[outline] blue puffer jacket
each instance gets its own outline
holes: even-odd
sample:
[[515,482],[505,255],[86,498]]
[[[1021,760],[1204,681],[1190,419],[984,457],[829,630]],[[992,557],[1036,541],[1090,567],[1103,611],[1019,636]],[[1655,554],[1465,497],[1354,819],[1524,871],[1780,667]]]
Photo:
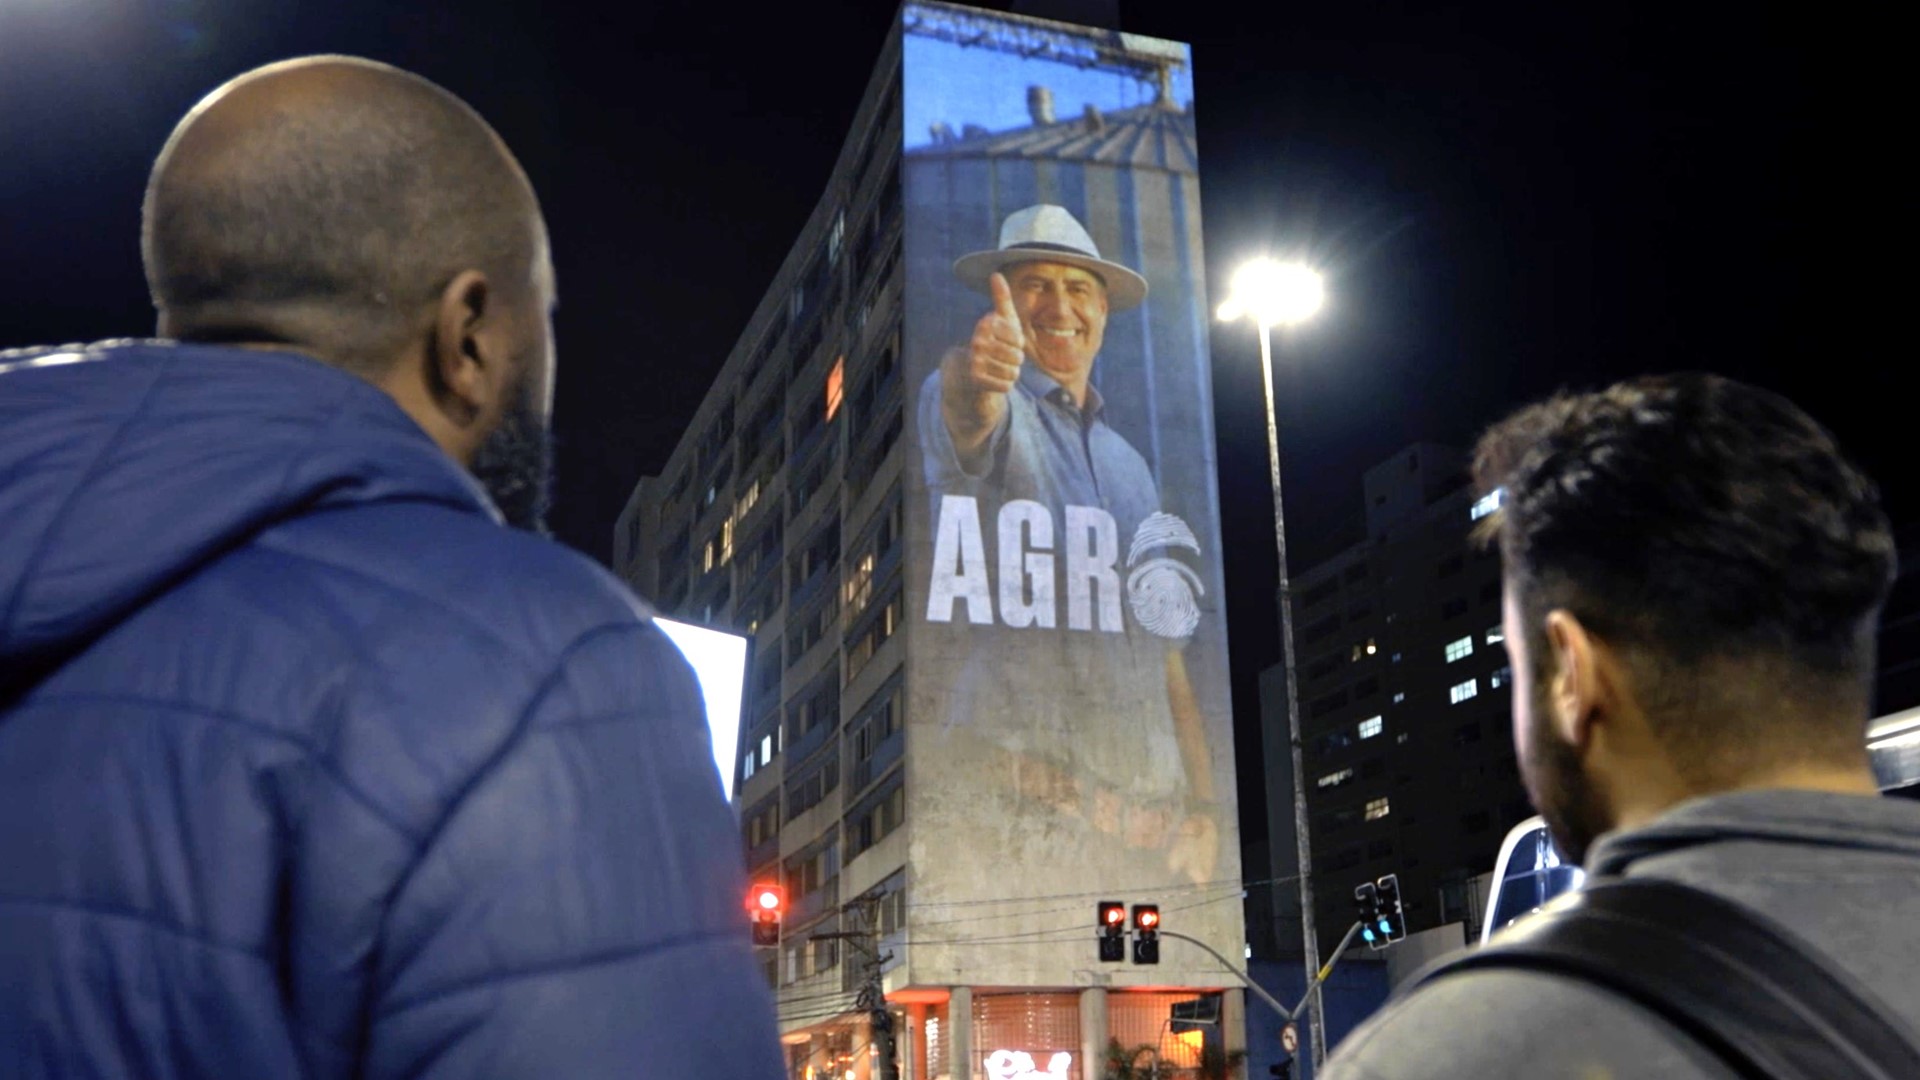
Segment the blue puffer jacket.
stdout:
[[693,674],[644,609],[612,577],[557,545],[501,527],[477,486],[372,385],[291,353],[125,342],[65,352],[0,354],[0,1077],[779,1077],[770,997],[746,942],[738,832],[719,788]]

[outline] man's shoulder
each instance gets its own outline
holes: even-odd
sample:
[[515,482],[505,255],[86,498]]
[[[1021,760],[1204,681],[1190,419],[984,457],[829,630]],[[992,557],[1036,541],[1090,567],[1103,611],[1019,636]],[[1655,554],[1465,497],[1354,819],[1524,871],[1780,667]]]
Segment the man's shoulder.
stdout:
[[1654,1014],[1597,986],[1575,979],[1534,971],[1484,969],[1438,977],[1394,1001],[1342,1041],[1329,1059],[1328,1080],[1422,1080],[1469,1076],[1478,1080],[1585,1080],[1590,1077],[1641,1075],[1693,1080],[1721,1080],[1732,1076],[1701,1048]]

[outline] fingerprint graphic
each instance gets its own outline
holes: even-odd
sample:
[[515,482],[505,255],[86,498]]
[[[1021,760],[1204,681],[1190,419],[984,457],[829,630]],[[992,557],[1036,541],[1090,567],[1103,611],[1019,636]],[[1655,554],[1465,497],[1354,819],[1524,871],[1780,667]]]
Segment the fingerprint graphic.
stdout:
[[1171,639],[1183,639],[1192,635],[1200,620],[1197,598],[1205,593],[1197,573],[1184,562],[1164,551],[1183,548],[1197,555],[1201,549],[1190,527],[1179,517],[1161,512],[1148,516],[1137,529],[1129,548],[1127,589],[1130,607],[1139,623],[1152,634]]

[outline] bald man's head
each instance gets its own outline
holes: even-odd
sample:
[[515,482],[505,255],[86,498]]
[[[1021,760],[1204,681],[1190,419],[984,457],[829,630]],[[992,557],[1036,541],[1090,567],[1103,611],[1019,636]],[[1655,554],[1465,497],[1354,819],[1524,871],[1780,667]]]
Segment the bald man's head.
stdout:
[[240,76],[208,96],[177,127],[155,165],[144,202],[143,255],[152,296],[167,335],[196,340],[289,340],[343,366],[374,375],[388,363],[440,291],[462,270],[481,269],[497,288],[512,290],[547,272],[544,229],[533,190],[509,151],[483,119],[454,95],[418,76],[373,62],[344,57],[315,57],[278,63]]
[[551,315],[553,284],[544,223],[527,177],[492,128],[458,98],[422,78],[381,64],[345,57],[314,57],[271,65],[238,77],[207,97],[176,128],[154,167],[145,199],[141,246],[162,336],[189,341],[292,348],[355,373],[385,389],[440,447],[481,479],[510,523],[537,528],[549,477],[547,428],[553,389]]

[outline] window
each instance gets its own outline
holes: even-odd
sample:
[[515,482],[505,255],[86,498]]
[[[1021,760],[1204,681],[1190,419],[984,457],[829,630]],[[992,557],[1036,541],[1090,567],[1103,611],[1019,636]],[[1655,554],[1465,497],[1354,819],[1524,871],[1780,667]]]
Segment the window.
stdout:
[[863,852],[883,839],[904,822],[904,787],[896,786],[850,823],[848,841],[850,856]]
[[1477,521],[1499,509],[1503,503],[1504,495],[1504,488],[1497,488],[1474,501],[1470,509],[1470,521]]
[[1404,692],[1396,692],[1393,696],[1392,700],[1394,704],[1403,703],[1406,696]]
[[1450,704],[1456,704],[1477,696],[1477,679],[1470,679],[1450,687]]
[[1309,718],[1318,718],[1347,704],[1350,699],[1349,691],[1343,688],[1330,694],[1323,696],[1312,703],[1309,708]]
[[1396,744],[1401,745],[1406,744],[1409,740],[1409,733],[1401,732],[1396,735]]
[[842,355],[837,357],[827,376],[825,392],[825,420],[832,420],[842,404],[844,393],[844,377],[845,357]]
[[1381,797],[1367,801],[1365,808],[1364,819],[1370,821],[1386,817],[1390,812],[1390,805],[1388,797]]
[[762,767],[770,763],[774,755],[774,735],[770,733],[762,737],[759,749],[759,760]]
[[839,754],[836,746],[819,759],[819,764],[799,778],[788,783],[786,816],[789,821],[821,802],[827,796],[837,790],[840,778]]
[[702,569],[703,573],[712,571],[716,563],[716,542],[710,538],[705,544],[703,548]]
[[1449,664],[1472,654],[1474,650],[1473,636],[1469,635],[1448,643],[1445,647],[1445,659]]
[[863,667],[883,644],[892,637],[903,621],[903,601],[900,591],[896,586],[881,612],[849,648],[847,660],[847,671],[849,680]]
[[743,757],[742,774],[742,780],[751,778],[755,771],[757,763],[756,753],[750,751]]
[[1511,666],[1503,666],[1492,673],[1489,678],[1490,688],[1497,689],[1510,684],[1512,680]]
[[1380,735],[1383,730],[1383,716],[1374,716],[1360,722],[1357,727],[1358,737],[1363,740]]
[[1316,786],[1321,789],[1336,787],[1344,784],[1354,778],[1354,769],[1349,767],[1319,777],[1316,781]]
[[742,826],[742,835],[745,847],[752,849],[777,838],[779,833],[779,809],[777,800],[767,802],[763,807],[749,814]]
[[732,560],[733,550],[734,518],[729,518],[722,521],[719,539],[719,550],[718,563],[722,566],[726,565]]
[[1497,625],[1488,629],[1485,633],[1485,643],[1489,645],[1500,644],[1504,643],[1504,630],[1502,626]]
[[1351,730],[1343,727],[1316,737],[1313,748],[1314,755],[1323,755],[1353,746],[1354,739]]
[[837,264],[842,251],[845,235],[845,211],[841,210],[836,215],[828,237],[827,253],[829,265]]

